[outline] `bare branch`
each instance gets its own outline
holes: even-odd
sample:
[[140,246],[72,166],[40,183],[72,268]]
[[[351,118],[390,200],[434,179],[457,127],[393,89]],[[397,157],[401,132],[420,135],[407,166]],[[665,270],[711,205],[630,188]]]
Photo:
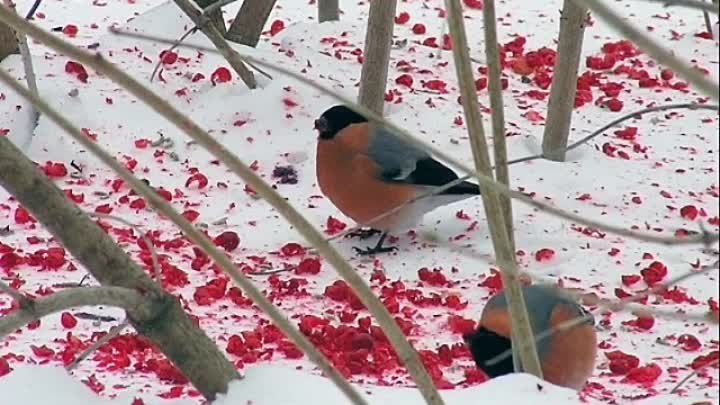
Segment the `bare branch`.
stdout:
[[29,20],[33,19],[35,13],[41,4],[43,0],[35,0],[32,6],[26,15],[25,20]]
[[178,6],[209,39],[217,49],[220,54],[224,57],[246,85],[251,89],[257,88],[257,82],[253,74],[244,63],[237,52],[230,46],[221,33],[214,24],[207,24],[208,19],[188,0],[173,0]]
[[[167,51],[170,52],[177,48],[186,38],[197,31],[199,27],[195,26],[186,31]],[[155,76],[161,67],[163,62],[163,58],[159,57],[157,62],[150,77],[150,82],[152,82]]]
[[716,359],[704,364],[696,369],[695,369],[679,382],[674,386],[670,392],[671,394],[675,394],[688,382],[702,371],[708,368],[716,365],[720,362],[720,358],[716,358]]
[[25,303],[30,300],[30,299],[20,292],[14,289],[1,280],[0,281],[0,292],[4,292],[6,294],[10,296],[21,305]]
[[642,1],[654,3],[660,3],[666,7],[680,7],[696,9],[715,14],[720,14],[720,9],[717,4],[709,3],[702,0],[640,0]]
[[137,225],[120,217],[112,215],[99,213],[93,213],[85,212],[90,216],[98,218],[105,218],[122,223],[132,228],[136,231],[147,247],[150,253],[155,280],[160,288],[162,289],[162,276],[160,264],[158,259],[157,250],[152,242],[143,232],[141,228]]
[[10,314],[0,318],[0,339],[29,323],[51,314],[78,307],[104,305],[122,308],[143,319],[153,319],[157,314],[154,301],[133,290],[122,287],[82,287],[57,292],[45,298],[30,300],[29,305],[21,308]]
[[[602,134],[609,129],[622,123],[630,119],[639,119],[643,115],[648,113],[659,112],[677,109],[700,110],[720,110],[720,105],[708,105],[692,103],[683,103],[681,104],[674,104],[662,105],[646,108],[629,113],[614,120],[583,138],[575,142],[567,147],[566,152],[573,150]],[[539,154],[511,160],[507,163],[513,164],[540,159],[544,157],[543,154]]]
[[[513,347],[518,349],[522,370],[542,379],[543,374],[533,337],[533,333],[520,283],[517,277],[518,270],[515,260],[515,252],[512,250],[498,193],[494,190],[481,184],[482,197],[494,250],[500,264],[510,315]],[[460,0],[446,0],[449,30],[454,43],[453,52],[457,77],[473,155],[477,171],[491,179],[490,159],[477,97],[474,85],[473,71],[470,59]]]
[[704,76],[700,71],[684,62],[626,21],[618,14],[600,0],[571,0],[592,10],[595,14],[609,25],[621,33],[625,37],[647,53],[660,64],[664,65],[670,68],[679,76],[686,80],[701,92],[710,97],[716,101],[720,100],[720,89],[717,84]]
[[[470,178],[476,178],[483,187],[487,187],[497,192],[536,208],[544,213],[574,222],[596,228],[600,230],[641,241],[665,245],[685,245],[713,243],[720,239],[720,234],[704,234],[680,238],[676,237],[666,237],[644,232],[637,232],[621,227],[590,220],[553,206],[533,199],[525,194],[511,189],[496,182],[490,177],[477,172],[465,164],[439,149],[415,137],[402,128],[325,86],[310,80],[302,75],[291,70],[244,54],[243,58],[271,70],[276,71],[293,78],[324,94],[331,96],[343,103],[353,110],[386,127],[411,144],[420,148],[457,167],[465,173],[471,173],[455,181],[438,188],[438,190],[444,190]],[[110,28],[111,32],[123,36],[169,44],[173,43],[172,39],[164,38]],[[217,52],[212,48],[186,44],[182,46],[207,52]]]
[[[485,46],[488,71],[490,102],[492,113],[493,142],[496,180],[506,186],[510,186],[507,151],[507,144],[505,132],[505,122],[504,105],[502,93],[501,75],[502,69],[500,63],[496,17],[495,0],[486,0],[483,9],[483,16],[485,36]],[[514,226],[511,199],[504,195],[500,195],[501,208],[504,218],[511,250],[515,252]]]
[[77,365],[98,349],[115,337],[119,335],[122,331],[130,325],[130,321],[126,318],[119,324],[114,326],[103,336],[95,342],[83,352],[79,355],[69,364],[65,368],[70,371],[77,367]]
[[[51,108],[45,102],[34,97],[8,76],[0,71],[0,78],[11,86],[17,92],[26,98],[77,141],[117,173],[140,195],[147,199],[150,204],[172,221],[195,243],[199,246],[220,266],[260,309],[264,311],[277,326],[323,371],[355,405],[368,405],[360,395],[313,345],[235,266],[225,254],[217,249],[211,241],[191,224],[178,212],[144,183],[133,176],[127,169],[101,148],[82,134],[80,130]],[[63,53],[79,60],[103,72],[128,88],[137,96],[145,100],[150,99],[153,107],[169,115],[182,129],[192,128],[194,133],[204,134],[206,139],[211,139],[199,127],[142,85],[101,58],[89,54],[43,31],[21,21],[11,20],[25,28],[37,39],[49,46],[61,49]],[[253,174],[248,181],[257,192],[275,191],[261,179]],[[12,16],[0,8],[0,20]],[[362,280],[349,265],[345,264],[347,271],[352,272],[355,277]],[[240,169],[246,168],[246,172],[254,172],[237,161]],[[213,397],[217,391],[205,392],[206,397]],[[411,359],[400,357],[407,364]],[[402,333],[390,317],[402,338]],[[276,198],[287,204],[278,194]],[[180,347],[187,343],[180,339]],[[0,145],[6,140],[0,138]],[[399,350],[400,354],[407,352]]]

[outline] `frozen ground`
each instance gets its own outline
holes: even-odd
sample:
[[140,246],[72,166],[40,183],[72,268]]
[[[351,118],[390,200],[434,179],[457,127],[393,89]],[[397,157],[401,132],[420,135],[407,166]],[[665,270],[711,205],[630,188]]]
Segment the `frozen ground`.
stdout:
[[[428,214],[421,229],[447,240],[451,248],[434,245],[415,233],[398,235],[399,253],[368,260],[353,256],[351,246],[362,242],[343,240],[336,243],[399,318],[451,403],[464,404],[497,395],[498,402],[626,403],[651,397],[648,404],[718,403],[718,367],[706,368],[677,395],[663,396],[695,366],[718,356],[718,327],[658,319],[648,331],[639,327],[631,314],[599,314],[600,351],[595,374],[580,397],[548,386],[540,393],[531,392],[536,382],[522,375],[480,385],[460,338],[461,319],[476,319],[493,288],[492,265],[463,255],[468,250],[491,260],[492,250],[480,201],[468,200]],[[252,278],[312,337],[353,381],[374,387],[379,403],[421,403],[401,388],[409,383],[384,341],[373,338],[373,355],[358,360],[351,343],[351,337],[364,332],[366,312],[344,294],[333,270],[323,262],[317,275],[312,271],[317,259],[294,244],[304,242],[279,216],[204,151],[111,82],[89,70],[86,84],[64,70],[69,59],[33,44],[41,93],[141,177],[168,191],[174,205],[206,226],[210,236],[235,231],[241,243],[230,255],[248,274],[304,262],[301,274],[294,271]],[[718,113],[683,110],[646,116],[610,131],[572,153],[567,164],[536,161],[511,167],[512,183],[517,188],[558,206],[608,222],[670,235],[699,229],[699,223],[718,231]],[[76,174],[70,162],[82,168],[82,175],[57,176],[57,184],[85,209],[120,216],[143,227],[162,256],[164,286],[183,299],[209,334],[247,376],[236,388],[241,398],[257,404],[288,403],[311,384],[328,385],[314,376],[312,365],[275,333],[266,320],[211,267],[169,223],[150,212],[111,174],[44,117],[31,136],[27,104],[0,88],[0,128],[38,163],[55,162]],[[312,120],[335,101],[299,82],[276,74],[251,93],[239,80],[212,84],[212,72],[227,65],[219,57],[181,48],[176,62],[166,65],[151,86],[192,117],[270,182],[321,229],[337,229],[331,218],[353,225],[321,197],[314,178],[314,139]],[[607,235],[539,213],[522,204],[515,204],[516,236],[522,267],[538,277],[609,298],[647,288],[644,280],[630,282],[654,261],[664,264],[670,278],[717,259],[698,247],[669,248]],[[387,117],[462,160],[471,162],[450,52],[432,47],[431,36],[443,47],[442,1],[401,1],[398,21],[388,86]],[[241,50],[275,62],[351,96],[356,94],[367,4],[346,4],[341,23],[315,24],[315,9],[306,2],[281,2],[257,50]],[[146,83],[164,46],[116,37],[105,31],[111,25],[177,39],[190,25],[172,3],[46,1],[37,22],[47,29],[76,25],[77,36],[58,34],[80,45],[99,44],[97,50]],[[122,395],[149,403],[174,399],[174,404],[199,403],[199,395],[146,343],[129,331],[81,364],[72,376],[105,397]],[[69,315],[48,317],[0,342],[0,370],[17,370],[0,379],[0,392],[25,391],[26,403],[40,403],[49,390],[22,391],[24,365],[62,366],[121,318],[121,312],[105,308],[81,308]],[[576,110],[572,138],[576,140],[620,115],[655,104],[704,101],[645,57],[622,47],[615,67],[628,66],[620,73],[596,70],[585,76],[592,100]],[[0,236],[0,269],[4,281],[39,296],[60,289],[57,283],[78,282],[85,273],[39,225],[26,221],[16,203],[0,190],[0,227],[11,231]],[[701,13],[626,1],[612,4],[686,60],[691,60],[718,79],[718,42],[696,36],[704,27]],[[509,84],[505,96],[511,158],[538,152],[546,110],[544,66],[528,72],[519,60],[504,71]],[[501,40],[509,61],[544,47],[554,48],[560,2],[499,2]],[[648,305],[700,313],[719,298],[717,272],[693,278],[676,291],[649,299]],[[598,20],[586,31],[584,56],[603,56],[603,48],[621,39]],[[111,225],[110,234],[147,267],[149,254],[138,243],[138,234],[122,224],[104,221]],[[473,55],[483,61],[481,11],[467,9],[467,22]],[[606,354],[617,351],[636,356],[640,367],[626,375],[611,370]],[[270,399],[260,387],[283,380],[285,398]],[[272,176],[277,166],[293,166],[298,180]],[[20,58],[10,57],[1,65],[22,78]],[[82,319],[78,312],[114,317],[114,322],[99,322]],[[620,113],[598,106],[610,98],[623,102]],[[0,315],[11,310],[9,298],[0,296]],[[436,269],[445,276],[428,279],[421,268]],[[341,325],[355,328],[341,339],[334,334]],[[335,391],[317,388],[330,405]],[[60,378],[53,369],[36,385]],[[173,145],[152,146],[163,134]],[[518,72],[527,73],[532,83],[524,83]],[[487,90],[480,90],[481,101],[487,106]],[[225,15],[230,19],[238,6],[234,4]],[[28,9],[30,1],[21,1],[18,9]],[[25,377],[42,371],[25,369]],[[196,34],[190,42],[206,43]],[[298,367],[300,375],[285,374]]]

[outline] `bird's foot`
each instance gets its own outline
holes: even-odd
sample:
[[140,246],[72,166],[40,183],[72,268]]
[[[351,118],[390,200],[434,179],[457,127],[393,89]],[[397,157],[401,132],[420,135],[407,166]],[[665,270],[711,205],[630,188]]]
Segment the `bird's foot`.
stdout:
[[344,237],[349,238],[357,238],[361,240],[367,239],[375,235],[383,233],[381,231],[376,229],[370,228],[363,229],[361,228],[349,233]]
[[371,256],[380,253],[387,253],[398,250],[398,248],[394,246],[376,246],[374,247],[369,247],[363,248],[353,247],[353,249],[358,255],[363,256]]

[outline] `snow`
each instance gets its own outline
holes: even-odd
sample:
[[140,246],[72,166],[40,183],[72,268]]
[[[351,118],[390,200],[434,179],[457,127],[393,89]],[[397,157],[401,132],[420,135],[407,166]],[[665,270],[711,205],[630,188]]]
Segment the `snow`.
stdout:
[[[107,34],[108,25],[176,39],[189,28],[189,21],[171,2],[143,1],[96,3],[45,0],[37,23],[48,29],[73,23],[80,28],[77,38],[67,38],[77,45],[99,44],[97,50],[180,108],[248,164],[256,161],[257,171],[322,230],[330,216],[352,225],[321,195],[315,183],[312,120],[335,101],[299,82],[274,73],[272,82],[257,75],[262,88],[251,92],[233,75],[232,83],[211,84],[212,71],[227,64],[218,56],[180,48],[179,57],[188,59],[163,68],[161,78],[147,81],[164,46]],[[625,124],[639,128],[636,144],[648,152],[634,151],[632,142],[617,139],[613,129],[570,154],[567,163],[536,161],[511,167],[512,184],[542,200],[601,221],[670,235],[678,229],[697,230],[699,222],[717,233],[718,213],[718,116],[707,110],[648,115]],[[63,71],[68,58],[32,43],[41,94],[55,107],[98,138],[97,142],[157,187],[172,191],[175,208],[196,210],[211,237],[230,230],[240,235],[240,247],[229,254],[247,271],[278,269],[312,256],[287,257],[277,252],[287,243],[303,241],[278,214],[243,190],[245,185],[179,131],[108,80],[90,71],[87,85]],[[425,296],[457,294],[468,307],[453,310],[443,305],[415,305],[406,298],[397,298],[414,328],[411,337],[416,348],[436,353],[441,346],[460,343],[459,335],[447,327],[450,314],[476,320],[492,290],[479,286],[491,273],[492,249],[481,205],[473,199],[435,210],[417,231],[432,233],[452,246],[448,249],[428,242],[415,234],[397,234],[400,253],[371,259],[354,257],[351,246],[372,243],[345,239],[334,243],[367,281],[376,270]],[[78,403],[127,404],[136,396],[148,404],[197,404],[201,399],[189,385],[160,377],[147,363],[163,357],[149,350],[129,353],[130,367],[116,366],[105,352],[81,363],[71,378],[61,369],[69,333],[86,344],[121,320],[121,311],[105,308],[80,308],[72,310],[114,317],[116,322],[80,321],[71,331],[61,327],[59,313],[0,342],[0,359],[5,358],[14,370],[0,379],[0,390],[10,403]],[[152,233],[164,262],[188,275],[188,284],[174,284],[166,273],[166,288],[183,299],[209,336],[225,351],[231,338],[267,325],[266,318],[250,306],[235,305],[227,296],[203,306],[193,297],[198,288],[219,277],[208,264],[195,271],[193,249],[164,218],[122,202],[129,189],[114,191],[108,181],[116,178],[44,116],[32,132],[27,103],[0,87],[0,128],[35,161],[82,165],[85,183],[67,176],[55,181],[62,188],[84,196],[81,206],[91,212],[107,203],[113,212]],[[718,326],[658,319],[650,332],[622,324],[635,316],[619,313],[598,317],[601,346],[596,372],[581,398],[591,404],[636,402],[645,405],[718,404],[718,368],[713,366],[688,383],[680,396],[668,392],[691,371],[689,364],[699,356],[718,350]],[[522,268],[542,280],[551,280],[604,297],[614,297],[616,287],[628,292],[641,291],[645,284],[622,286],[621,276],[638,274],[655,259],[667,265],[670,278],[716,259],[698,247],[653,245],[609,235],[584,235],[581,228],[515,203],[515,230]],[[436,9],[442,1],[400,1],[398,10],[410,13],[410,23],[396,26],[396,36],[410,43],[393,48],[388,88],[403,102],[386,104],[387,117],[463,161],[472,163],[465,127],[454,122],[461,112],[450,53],[413,43],[430,36],[441,37],[444,25]],[[313,19],[316,10],[305,2],[280,2],[269,21],[282,20],[287,28],[273,37],[265,34],[257,50],[238,46],[240,51],[299,72],[352,98],[361,69],[353,50],[362,48],[367,5],[346,4],[341,22],[318,25]],[[311,396],[318,405],[344,404],[340,395],[305,359],[289,360],[271,343],[261,349],[275,351],[253,363],[231,352],[227,356],[240,366],[244,377],[220,403],[297,404]],[[679,56],[709,70],[713,80],[718,80],[717,42],[694,37],[704,25],[701,13],[674,8],[669,14],[660,5],[617,1],[613,6],[671,48]],[[474,366],[469,358],[455,358],[450,366],[441,366],[444,377],[457,388],[442,391],[449,404],[491,403],[527,403],[578,404],[577,395],[545,383],[538,393],[535,379],[520,374],[481,384],[464,383],[464,371]],[[307,294],[285,291],[266,276],[252,277],[295,322],[310,314],[327,318],[336,326],[344,310],[360,318],[368,314],[322,295],[338,277],[325,262],[317,275],[278,274],[279,280],[300,279]],[[524,92],[537,89],[508,70],[509,88],[505,93],[510,158],[538,153],[544,126],[532,117],[546,115],[545,101],[532,100]],[[526,51],[553,45],[561,2],[499,2],[501,44],[519,35],[527,37]],[[591,104],[575,110],[571,139],[578,139],[622,114],[656,103],[699,101],[703,97],[674,90],[638,88],[637,81],[611,73],[606,80],[625,84],[623,112],[614,113]],[[17,282],[23,291],[38,294],[60,289],[56,283],[78,282],[86,272],[68,254],[61,269],[42,269],[25,263],[1,274],[5,282]],[[13,233],[0,236],[0,241],[23,256],[58,245],[40,225],[14,223],[16,204],[0,189],[0,229],[8,225]],[[351,380],[372,392],[373,404],[421,404],[402,369],[379,376],[356,374]],[[647,386],[629,383],[609,372],[605,353],[615,350],[637,355],[642,365],[656,363],[664,370],[660,378]],[[706,301],[720,296],[716,271],[684,282],[681,289],[699,302],[678,304],[652,297],[651,306],[697,313],[707,310]],[[586,32],[583,56],[600,54],[603,44],[621,39],[598,20]],[[146,257],[135,232],[109,221],[115,228],[112,234],[135,259]],[[467,11],[472,54],[483,61],[480,11]],[[418,280],[418,268],[441,268],[451,285],[432,286]],[[271,175],[277,165],[291,165],[298,171],[298,184],[282,184]],[[437,94],[422,87],[422,80],[445,80],[449,94]],[[162,135],[174,141],[172,147],[137,147],[136,140],[156,140]],[[700,349],[683,351],[677,339],[683,333],[699,338]],[[689,203],[706,212],[695,221],[684,219],[678,211]],[[629,160],[608,156],[600,149],[608,142],[631,155]],[[20,58],[8,57],[1,66],[22,79]],[[210,180],[206,188],[185,185],[196,169]],[[414,77],[413,91],[396,83],[395,78],[407,73]],[[662,69],[641,56],[634,58],[654,76]],[[537,261],[533,253],[546,248],[555,252],[550,261]],[[410,30],[417,21],[426,25],[428,33],[419,37]],[[81,386],[91,377],[102,385],[92,384],[103,400]],[[52,348],[54,354],[40,357],[32,346]],[[9,299],[0,295],[0,315],[10,309]],[[209,45],[198,33],[186,42]],[[487,259],[487,263],[461,254],[468,250]],[[239,4],[227,8],[225,17],[232,18]],[[489,106],[486,90],[480,92],[482,105]],[[32,1],[22,0],[18,6],[22,13]],[[405,61],[415,68],[406,72],[399,63]],[[198,72],[206,77],[195,82],[190,79]],[[380,294],[380,282],[372,281],[373,288]],[[266,390],[282,381],[283,389]],[[42,382],[44,390],[29,389]],[[674,41],[671,30],[683,35]]]

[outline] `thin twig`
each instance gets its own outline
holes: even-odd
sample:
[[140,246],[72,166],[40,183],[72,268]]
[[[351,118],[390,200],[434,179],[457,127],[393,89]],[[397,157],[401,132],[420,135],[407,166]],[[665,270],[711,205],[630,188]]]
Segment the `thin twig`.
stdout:
[[680,389],[683,386],[702,371],[708,368],[717,365],[720,361],[720,357],[713,360],[704,364],[696,369],[695,369],[684,378],[680,382],[674,386],[670,392],[672,394],[676,394]]
[[33,19],[35,13],[41,4],[43,0],[35,0],[32,6],[26,15],[25,20],[29,20]]
[[[179,38],[177,40],[166,52],[170,52],[177,48],[188,36],[196,32],[199,29],[196,25],[188,30]],[[157,62],[150,77],[150,82],[153,82],[155,76],[159,70],[162,65],[163,61],[162,57],[159,57]],[[205,20],[206,24],[209,20]]]
[[[413,145],[422,149],[455,166],[465,173],[470,173],[464,179],[474,177],[484,186],[531,206],[547,214],[621,236],[650,243],[666,245],[683,245],[712,243],[720,239],[720,235],[706,233],[699,235],[684,237],[670,237],[660,236],[644,232],[638,232],[588,219],[542,202],[535,200],[523,193],[516,191],[496,182],[491,178],[477,172],[464,163],[456,159],[439,149],[415,137],[405,130],[327,87],[308,79],[304,76],[289,69],[246,55],[241,55],[245,59],[293,78],[345,104],[353,110],[373,121],[381,124]],[[123,36],[163,43],[173,43],[174,40],[111,28],[111,32]],[[217,52],[212,48],[186,44],[180,46],[210,52]],[[446,189],[450,187],[446,185],[441,188]],[[457,179],[454,184],[461,182]]]
[[71,371],[77,367],[77,365],[102,346],[121,333],[124,329],[130,325],[129,321],[126,317],[120,324],[114,326],[103,336],[95,342],[89,347],[74,359],[71,363],[66,366],[66,370]]
[[104,305],[117,307],[132,311],[143,318],[149,319],[155,316],[154,303],[140,293],[124,287],[82,287],[56,292],[47,297],[31,300],[31,304],[21,308],[5,316],[0,319],[0,339],[29,323],[42,318],[50,314],[78,307]]
[[[213,243],[161,197],[100,147],[83,135],[82,131],[58,113],[44,101],[35,97],[8,75],[0,70],[0,79],[5,82],[19,94],[30,101],[49,118],[114,171],[161,213],[173,222],[195,243],[218,264],[261,310],[266,313],[277,327],[312,360],[355,405],[367,405],[367,401],[358,392],[293,324],[240,271],[226,255],[215,247]],[[99,70],[115,79],[125,87],[142,90],[133,93],[145,99],[153,99],[153,106],[162,105],[174,113],[173,122],[180,120],[186,126],[181,126],[185,131],[190,126],[207,137],[206,133],[159,97],[100,57],[89,54],[15,17],[0,7],[0,19],[17,29],[25,31],[44,44]],[[248,181],[255,190],[262,192],[273,189],[258,177],[249,177]],[[411,359],[402,358],[406,365]],[[352,268],[346,264],[347,270],[353,272]],[[278,194],[277,199],[285,201]],[[248,167],[247,172],[253,173]]]
[[598,17],[603,20],[609,25],[621,33],[625,37],[634,43],[660,64],[668,67],[674,71],[678,76],[686,80],[702,93],[716,101],[720,100],[720,89],[717,84],[707,78],[697,69],[689,65],[664,48],[651,38],[629,23],[624,20],[619,14],[614,11],[604,2],[600,0],[571,0],[590,9]]
[[87,215],[98,218],[104,218],[116,221],[124,224],[130,227],[136,231],[147,247],[150,252],[154,278],[161,290],[162,288],[162,274],[157,252],[153,243],[143,232],[139,225],[133,223],[120,217],[108,214],[86,212]]
[[665,7],[682,7],[700,10],[711,13],[718,14],[720,13],[720,9],[717,4],[708,3],[703,0],[640,0],[642,1],[654,3],[661,3]]
[[[659,112],[678,109],[699,110],[720,110],[720,105],[708,105],[693,103],[683,103],[681,104],[670,104],[651,107],[632,112],[614,120],[581,139],[568,146],[566,152],[570,151],[588,142],[598,136],[602,134],[609,129],[622,123],[630,119],[639,118],[643,115],[648,113]],[[535,160],[544,158],[542,154],[533,155],[511,160],[507,164],[513,164]]]

